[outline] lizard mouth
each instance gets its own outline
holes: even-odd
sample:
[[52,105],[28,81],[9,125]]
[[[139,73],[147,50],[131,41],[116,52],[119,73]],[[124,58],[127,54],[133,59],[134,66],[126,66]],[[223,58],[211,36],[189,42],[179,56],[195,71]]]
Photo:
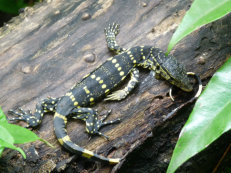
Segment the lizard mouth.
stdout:
[[[194,97],[192,98],[198,98],[202,91],[202,83],[200,77],[193,72],[187,72],[187,75],[192,76],[195,78],[196,78],[196,79],[198,83],[198,90]],[[174,87],[171,87],[169,91],[169,95],[172,100],[173,102],[174,100],[174,99],[172,95],[172,88]],[[193,91],[191,90],[193,89],[188,89],[187,91],[187,88],[183,88],[185,89],[181,89],[183,90],[187,92]]]
[[200,77],[193,72],[187,72],[187,75],[190,75],[195,77],[198,83],[198,90],[195,96],[193,97],[198,98],[202,91],[202,87],[203,87]]

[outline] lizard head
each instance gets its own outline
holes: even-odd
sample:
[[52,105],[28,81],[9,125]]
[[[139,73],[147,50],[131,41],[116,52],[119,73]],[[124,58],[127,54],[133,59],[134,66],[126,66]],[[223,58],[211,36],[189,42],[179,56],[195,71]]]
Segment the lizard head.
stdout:
[[160,76],[166,79],[171,84],[176,86],[184,91],[189,92],[193,90],[193,85],[189,76],[188,76],[186,71],[183,65],[177,62],[177,61],[174,56],[169,55],[168,57],[167,55],[166,61],[163,62],[162,67],[162,71],[160,74]]
[[155,72],[155,76],[157,79],[162,78],[166,80],[173,85],[174,85],[183,90],[184,91],[189,92],[193,90],[193,84],[192,84],[189,76],[188,76],[186,71],[182,64],[177,61],[176,58],[171,55],[166,56],[160,49],[151,47],[150,49],[150,53],[148,58],[145,62],[144,64],[151,70],[152,70]]

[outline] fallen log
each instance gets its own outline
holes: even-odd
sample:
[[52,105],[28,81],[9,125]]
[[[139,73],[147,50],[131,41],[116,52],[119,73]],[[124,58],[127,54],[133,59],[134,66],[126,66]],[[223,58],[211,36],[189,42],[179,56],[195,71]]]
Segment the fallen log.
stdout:
[[[118,42],[122,47],[127,48],[138,45],[151,45],[166,50],[167,45],[173,33],[191,4],[191,0],[183,1],[144,1],[120,0],[116,1],[110,0],[99,1],[83,0],[71,1],[56,0],[40,3],[31,8],[26,8],[25,12],[14,18],[0,29],[0,85],[1,91],[0,104],[6,114],[9,109],[21,107],[34,110],[36,103],[49,96],[59,97],[66,93],[74,84],[112,55],[107,48],[103,30],[109,23],[116,22],[121,25],[120,33],[117,37]],[[112,109],[109,119],[122,118],[121,123],[104,127],[101,131],[110,137],[109,141],[95,135],[89,141],[89,136],[85,131],[85,126],[83,122],[77,120],[68,122],[67,131],[73,141],[83,147],[107,157],[120,157],[124,160],[116,166],[99,164],[84,158],[75,156],[69,153],[60,146],[53,132],[53,118],[51,113],[45,116],[42,123],[38,129],[34,130],[40,137],[55,145],[56,149],[50,148],[39,141],[21,146],[27,154],[27,159],[23,161],[22,156],[13,151],[7,150],[2,157],[6,164],[1,165],[1,170],[6,170],[10,172],[49,172],[53,171],[100,172],[113,172],[125,170],[142,170],[143,167],[136,166],[132,169],[130,163],[138,163],[130,160],[136,160],[139,155],[130,154],[147,145],[147,141],[151,141],[149,150],[140,150],[151,153],[142,153],[150,159],[156,156],[152,161],[153,165],[146,164],[145,169],[152,170],[151,166],[156,165],[154,171],[165,172],[179,133],[190,112],[192,105],[184,112],[168,121],[163,121],[164,117],[174,109],[183,104],[192,97],[194,93],[187,93],[178,90],[174,91],[175,103],[171,100],[168,94],[170,86],[167,82],[155,79],[152,72],[141,70],[140,85],[125,100],[118,102],[101,102],[94,106],[100,112]],[[229,15],[221,20],[205,26],[201,29],[193,33],[180,42],[171,53],[184,65],[188,71],[192,71],[198,74],[205,85],[214,72],[225,62],[230,55],[230,26]],[[19,125],[26,125],[20,121]]]

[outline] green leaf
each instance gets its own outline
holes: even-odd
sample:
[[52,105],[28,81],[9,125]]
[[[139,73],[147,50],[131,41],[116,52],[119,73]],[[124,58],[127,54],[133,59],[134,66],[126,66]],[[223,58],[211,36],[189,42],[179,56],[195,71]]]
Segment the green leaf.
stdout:
[[25,159],[26,157],[26,156],[22,149],[20,149],[20,148],[13,145],[14,141],[14,138],[12,136],[5,127],[2,126],[2,124],[0,124],[0,156],[3,151],[5,147],[8,148],[10,148],[18,151],[22,154]]
[[18,14],[18,10],[21,8],[25,7],[27,5],[24,2],[24,0],[0,0],[0,10],[7,13]]
[[4,114],[0,107],[0,157],[5,147],[13,149],[18,151],[22,154],[25,159],[26,157],[26,156],[22,149],[13,145],[15,144],[13,143],[20,144],[31,142],[38,140],[39,140],[45,143],[51,147],[54,147],[47,141],[43,139],[38,137],[36,134],[29,130],[19,126],[12,124],[10,124],[8,123]]
[[15,125],[13,124],[4,123],[0,124],[0,125],[7,129],[9,133],[13,136],[14,140],[14,143],[17,144],[21,144],[29,142],[34,142],[32,141],[40,140],[40,139],[36,134],[29,130],[20,126]]
[[2,147],[0,143],[0,158],[2,153],[4,149],[3,145]]
[[173,48],[175,44],[181,40],[183,38],[195,30],[202,26],[218,19],[229,13],[231,10],[231,0],[195,0],[192,5],[191,7],[186,14],[183,19],[173,36],[168,46],[168,53]]
[[0,106],[0,122],[7,122],[6,116],[5,115],[2,110]]
[[15,146],[11,143],[9,143],[1,139],[0,140],[0,144],[5,147],[8,148],[16,150],[20,152],[25,159],[26,157],[26,156],[24,152],[21,148]]
[[43,142],[49,146],[53,148],[55,148],[53,145],[44,139],[40,138],[39,140],[42,142]]
[[36,134],[29,130],[20,126],[15,125],[13,124],[4,123],[0,124],[0,126],[1,126],[7,129],[7,130],[12,136],[14,140],[14,143],[17,144],[21,144],[31,142],[38,140],[39,140],[47,144],[48,146],[53,147],[55,146],[52,145],[47,141],[43,139],[38,137]]
[[[14,138],[12,136],[5,127],[2,126],[2,124],[0,124],[0,139],[4,140],[2,141],[7,141],[9,143],[13,144],[14,142]],[[0,145],[2,145],[1,142]]]
[[187,122],[181,131],[179,139],[174,150],[172,158],[168,168],[167,173],[172,173],[181,165],[190,158],[204,149],[224,133],[231,129],[231,57],[214,75],[201,95],[197,101],[193,110]]

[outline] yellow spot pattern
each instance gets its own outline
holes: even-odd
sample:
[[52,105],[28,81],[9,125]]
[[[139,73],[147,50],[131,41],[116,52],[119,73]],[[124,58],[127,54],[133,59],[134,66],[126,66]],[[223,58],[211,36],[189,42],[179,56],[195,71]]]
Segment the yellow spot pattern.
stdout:
[[83,152],[82,156],[88,158],[92,158],[90,157],[94,156],[94,153],[88,150],[84,149]]
[[116,63],[117,61],[118,60],[114,59],[113,58],[112,63]]
[[120,159],[116,158],[118,159],[109,159],[109,163],[112,164],[116,164],[120,162]]
[[86,85],[83,89],[85,90],[86,94],[89,94],[90,92],[87,87]]
[[108,89],[104,92],[107,93],[111,90]]
[[64,143],[62,139],[63,138],[59,138],[58,140],[61,145],[65,144]]
[[124,72],[122,70],[120,73],[120,76],[123,76],[124,74]]
[[70,92],[66,93],[66,96],[71,96],[72,94],[73,93]]
[[59,118],[63,119],[65,124],[67,123],[67,118],[64,116],[56,112],[54,116],[55,117],[59,117]]
[[113,59],[113,57],[111,57],[107,59],[109,61]]
[[99,83],[102,84],[103,82],[103,80],[100,80]]
[[96,80],[99,81],[100,79],[100,77],[97,77]]
[[106,87],[105,83],[104,85],[103,83],[102,88],[105,89]]
[[96,77],[93,73],[93,75],[91,75],[91,78],[94,79]]
[[62,138],[63,142],[71,141],[69,136],[67,134],[66,136]]

